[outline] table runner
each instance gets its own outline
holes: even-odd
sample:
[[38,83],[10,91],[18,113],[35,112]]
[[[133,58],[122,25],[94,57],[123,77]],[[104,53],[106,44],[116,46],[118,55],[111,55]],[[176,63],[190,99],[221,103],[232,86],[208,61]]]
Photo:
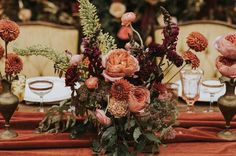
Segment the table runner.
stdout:
[[[13,116],[11,122],[11,127],[19,133],[19,137],[11,140],[0,140],[0,155],[9,155],[13,152],[18,155],[24,155],[27,153],[31,155],[32,152],[41,153],[41,155],[45,155],[50,156],[56,154],[51,151],[57,151],[58,155],[72,155],[78,152],[84,152],[91,156],[91,150],[87,147],[90,147],[92,141],[95,136],[94,134],[86,134],[77,139],[73,140],[69,138],[69,133],[47,134],[38,134],[34,133],[36,127],[43,117],[43,113],[31,112],[16,112]],[[229,153],[236,152],[236,142],[229,142],[221,139],[216,136],[218,132],[224,129],[224,125],[225,123],[222,116],[218,111],[213,113],[194,113],[190,114],[186,113],[180,113],[180,116],[178,117],[177,124],[175,128],[176,132],[176,138],[172,140],[167,140],[168,146],[164,148],[163,146],[161,149],[161,155],[173,152],[172,155],[178,154],[176,152],[180,151],[184,151],[188,153],[194,153],[202,151],[202,154],[206,152],[203,149],[219,154],[225,151]],[[235,117],[231,123],[233,130],[236,130],[236,118]],[[4,120],[0,116],[0,131],[4,130],[3,129]],[[59,152],[64,150],[69,152]],[[232,150],[228,149],[235,148]]]

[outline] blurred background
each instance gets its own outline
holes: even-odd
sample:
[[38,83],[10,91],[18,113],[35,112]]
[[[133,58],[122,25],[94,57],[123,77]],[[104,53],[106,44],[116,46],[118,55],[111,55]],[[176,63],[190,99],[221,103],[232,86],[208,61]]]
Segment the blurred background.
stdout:
[[[97,8],[104,30],[110,32],[112,36],[116,37],[117,42],[122,45],[127,38],[117,35],[120,30],[120,18],[123,12],[132,11],[139,15],[135,25],[141,33],[143,38],[147,38],[149,36],[153,36],[154,31],[157,26],[162,25],[162,19],[160,15],[159,8],[160,6],[164,6],[178,23],[195,20],[218,20],[226,22],[230,24],[236,24],[236,0],[90,0]],[[0,17],[8,17],[13,20],[18,22],[35,21],[45,21],[58,24],[67,25],[72,25],[79,29],[80,29],[79,20],[77,14],[79,7],[77,0],[0,0]]]
[[[160,43],[162,42],[162,28],[164,24],[162,16],[160,12],[160,6],[164,7],[170,12],[173,21],[178,23],[180,30],[179,38],[177,46],[177,50],[180,54],[187,49],[186,40],[187,35],[193,31],[200,31],[208,40],[209,44],[205,52],[198,55],[201,61],[201,66],[205,72],[205,77],[211,78],[220,76],[215,67],[215,58],[219,55],[212,44],[216,37],[223,34],[236,31],[236,0],[89,0],[96,6],[98,13],[104,32],[109,32],[116,40],[118,47],[122,47],[128,42],[129,38],[128,34],[131,30],[125,27],[121,27],[121,23],[120,19],[123,13],[131,11],[136,13],[137,18],[133,25],[140,33],[146,45],[154,41]],[[73,53],[80,53],[81,49],[82,33],[78,12],[80,3],[76,0],[0,0],[0,18],[9,18],[19,23],[21,27],[21,33],[18,39],[9,46],[23,48],[33,45],[38,44],[45,45],[54,49],[59,52],[63,52],[67,49]],[[41,64],[38,63],[38,57],[30,56],[32,57],[24,57],[24,63],[27,64],[24,68],[23,74],[32,76],[53,75],[53,63],[44,58],[40,58]]]

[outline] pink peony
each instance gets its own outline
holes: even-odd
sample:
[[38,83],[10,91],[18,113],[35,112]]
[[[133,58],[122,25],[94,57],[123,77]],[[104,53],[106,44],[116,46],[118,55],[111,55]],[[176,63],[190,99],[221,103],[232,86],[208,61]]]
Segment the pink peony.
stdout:
[[126,27],[122,26],[118,32],[117,34],[118,38],[120,38],[122,40],[128,40],[129,39],[129,35],[132,35],[133,33],[132,29],[130,27]]
[[136,17],[135,13],[131,12],[126,12],[128,13],[123,14],[121,18],[121,23],[122,21],[121,25],[123,26],[127,26],[126,27],[130,25],[131,23],[135,21]]
[[220,73],[224,76],[232,78],[236,78],[236,60],[232,60],[224,57],[222,56],[218,56],[216,60],[216,66]]
[[131,76],[137,71],[139,71],[139,66],[138,62],[136,58],[129,54],[129,52],[124,49],[114,49],[116,50],[111,50],[108,54],[102,57],[102,64],[105,69],[103,72],[103,74],[104,78],[110,81],[113,81],[121,79],[126,76]]
[[150,101],[150,94],[149,90],[143,87],[138,86],[136,87],[135,85],[131,91],[129,97],[129,103],[128,107],[131,112],[138,112],[144,109]]
[[71,65],[69,66],[77,66],[80,61],[81,63],[83,59],[83,55],[75,55],[71,56],[69,64]]
[[167,92],[159,94],[158,99],[163,102],[170,100],[173,96],[173,94],[169,92]]
[[99,123],[101,123],[103,125],[107,125],[107,126],[111,124],[111,119],[110,118],[106,116],[104,111],[100,109],[96,109],[95,115]]
[[225,57],[231,59],[236,59],[236,33],[232,34],[231,32],[230,34],[228,34],[217,37],[213,44],[216,49]]
[[96,89],[98,86],[98,78],[96,77],[92,77],[88,78],[85,82],[85,86],[86,85],[88,89]]

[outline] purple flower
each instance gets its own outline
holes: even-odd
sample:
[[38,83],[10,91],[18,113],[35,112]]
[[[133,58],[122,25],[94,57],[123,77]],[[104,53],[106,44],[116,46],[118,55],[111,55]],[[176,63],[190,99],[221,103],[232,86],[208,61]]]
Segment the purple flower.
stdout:
[[151,43],[149,46],[149,51],[151,55],[157,57],[161,57],[165,55],[165,49],[163,45],[155,43]]

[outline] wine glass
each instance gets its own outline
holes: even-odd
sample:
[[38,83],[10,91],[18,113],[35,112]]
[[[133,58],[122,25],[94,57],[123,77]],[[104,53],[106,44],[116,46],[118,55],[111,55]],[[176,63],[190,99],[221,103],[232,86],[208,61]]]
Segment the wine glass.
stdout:
[[189,113],[193,113],[194,111],[194,103],[199,99],[200,95],[199,96],[200,90],[200,83],[203,73],[204,72],[200,69],[184,69],[182,70],[181,70],[180,74],[182,86],[182,96],[185,101],[186,101],[187,105],[187,112]]
[[212,104],[214,101],[215,94],[219,92],[223,89],[224,85],[224,83],[223,85],[220,81],[216,80],[204,80],[202,83],[203,88],[204,86],[204,91],[210,94],[210,102],[209,107],[205,110],[203,111],[206,112],[214,112],[214,110],[212,108]]
[[43,103],[43,99],[44,95],[48,94],[52,89],[53,87],[53,82],[48,80],[34,80],[28,83],[29,87],[32,92],[40,97],[40,103],[39,112],[44,112]]

